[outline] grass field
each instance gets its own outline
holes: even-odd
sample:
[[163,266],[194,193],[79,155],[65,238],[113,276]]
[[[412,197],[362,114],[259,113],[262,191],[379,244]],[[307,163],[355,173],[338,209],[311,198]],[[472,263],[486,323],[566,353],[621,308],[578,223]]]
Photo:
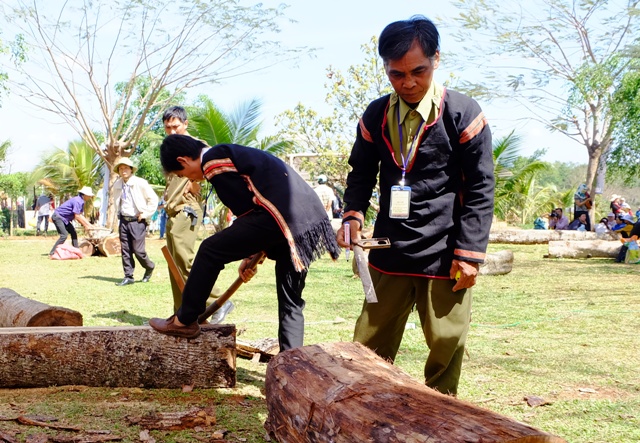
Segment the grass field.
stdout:
[[[547,246],[490,245],[490,252],[509,248],[515,253],[514,271],[504,276],[481,276],[475,290],[472,324],[458,397],[558,436],[572,443],[627,443],[640,442],[640,266],[619,264],[607,259],[571,260],[543,259]],[[172,411],[213,404],[217,409],[218,429],[228,429],[227,441],[264,442],[263,423],[267,415],[264,394],[265,365],[238,358],[238,385],[235,389],[197,390],[186,394],[175,390],[157,390],[68,387],[0,390],[0,416],[14,416],[18,413],[54,414],[61,422],[89,429],[109,429],[127,441],[140,441],[138,427],[128,425],[123,417],[151,410]],[[113,285],[123,278],[120,258],[93,257],[77,261],[51,262],[46,255],[55,239],[0,239],[0,286],[11,288],[23,296],[82,312],[85,326],[141,325],[151,317],[170,316],[172,304],[168,274],[160,249],[164,242],[148,240],[148,251],[158,267],[149,284],[138,283],[120,288]],[[363,298],[360,281],[352,278],[351,263],[323,259],[311,266],[305,291],[306,344],[350,340]],[[277,322],[272,261],[265,261],[256,277],[233,296],[236,308],[226,319],[237,326],[238,337],[247,341],[276,336]],[[419,327],[406,330],[396,364],[420,381],[427,351],[415,314],[409,319]],[[211,441],[210,431],[151,432],[156,441]],[[44,432],[10,421],[0,421],[0,432],[18,432],[17,441],[25,441],[27,433]],[[238,276],[235,263],[224,270],[218,284],[224,290]],[[524,399],[528,396],[541,396],[548,404],[531,408]],[[137,269],[136,280],[141,279],[143,270]]]

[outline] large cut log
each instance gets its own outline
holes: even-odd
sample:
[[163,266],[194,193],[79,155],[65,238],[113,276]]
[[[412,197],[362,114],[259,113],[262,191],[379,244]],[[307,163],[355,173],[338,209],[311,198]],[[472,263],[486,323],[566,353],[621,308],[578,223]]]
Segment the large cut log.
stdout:
[[550,241],[569,240],[594,240],[598,238],[595,232],[560,230],[554,230],[512,229],[510,230],[490,231],[489,243],[520,244],[543,244]]
[[268,365],[265,384],[268,415],[265,426],[270,436],[281,443],[324,442],[423,442],[458,443],[462,442],[503,443],[566,443],[564,440],[508,418],[432,390],[381,358],[372,351],[358,343],[338,342],[303,347],[282,352],[273,358]]
[[194,339],[177,338],[158,333],[148,326],[126,327],[83,327],[21,328],[0,328],[0,388],[33,387],[45,387],[53,385],[82,385],[100,387],[180,388],[185,385],[202,388],[234,387],[236,379],[235,325],[203,325],[201,335]]
[[0,327],[25,327],[48,326],[82,326],[83,320],[81,313],[73,310],[62,307],[52,306],[33,300],[23,297],[14,291],[8,288],[0,288]]
[[613,258],[617,257],[619,251],[622,245],[619,241],[597,240],[589,241],[553,241],[549,242],[549,257],[554,258],[587,258],[598,257]]
[[100,242],[96,245],[101,254],[107,257],[121,255],[121,245],[119,237],[119,234],[115,233],[116,234],[111,234],[100,240]]
[[479,275],[503,275],[512,272],[514,256],[512,251],[504,250],[487,254],[484,263],[479,266]]

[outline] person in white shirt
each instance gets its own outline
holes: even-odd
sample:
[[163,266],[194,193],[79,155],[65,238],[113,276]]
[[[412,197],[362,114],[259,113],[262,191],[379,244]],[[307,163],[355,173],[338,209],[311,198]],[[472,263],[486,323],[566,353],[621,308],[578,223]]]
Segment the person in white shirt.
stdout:
[[335,194],[332,188],[326,184],[328,180],[325,175],[320,175],[317,180],[319,184],[314,190],[318,196],[324,207],[328,218],[331,219],[333,218],[333,202],[335,198]]
[[122,158],[114,164],[114,171],[120,176],[113,185],[114,203],[120,222],[119,230],[124,278],[117,286],[123,286],[135,283],[133,276],[135,267],[134,255],[145,270],[142,282],[148,282],[156,266],[147,255],[145,245],[147,224],[156,210],[158,203],[158,197],[147,181],[134,175],[136,168],[129,158]]
[[41,229],[40,229],[42,221],[44,220],[44,235],[46,236],[48,230],[50,213],[51,213],[51,205],[53,201],[53,194],[49,193],[48,195],[41,195],[37,200],[36,205],[37,223],[36,228],[38,237],[41,233]]

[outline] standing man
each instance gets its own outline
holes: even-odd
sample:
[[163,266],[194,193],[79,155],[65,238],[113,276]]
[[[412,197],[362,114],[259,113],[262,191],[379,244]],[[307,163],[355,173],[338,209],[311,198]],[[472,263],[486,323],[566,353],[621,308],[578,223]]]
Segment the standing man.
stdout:
[[184,289],[182,304],[176,314],[165,320],[156,318],[150,320],[149,325],[162,333],[189,338],[197,336],[200,332],[198,317],[205,311],[206,301],[221,270],[229,263],[242,259],[239,271],[241,278],[245,281],[252,277],[252,270],[246,267],[254,255],[264,251],[267,257],[275,261],[276,287],[279,320],[278,337],[281,351],[302,346],[304,334],[304,300],[302,296],[308,267],[326,251],[335,259],[339,256],[340,250],[334,238],[333,230],[322,206],[309,185],[288,165],[276,157],[262,150],[233,144],[227,144],[208,147],[201,141],[188,136],[175,134],[165,138],[161,146],[160,157],[164,170],[195,180],[207,179],[214,187],[220,199],[237,217],[232,225],[205,239],[200,246]]
[[[415,16],[410,19],[391,23],[381,32],[378,49],[394,92],[370,103],[359,122],[356,138],[349,161],[353,171],[348,174],[343,222],[350,221],[352,241],[358,240],[379,172],[380,188],[380,208],[373,233],[373,237],[390,237],[391,249],[372,249],[369,256],[371,274],[379,303],[364,303],[355,327],[354,340],[374,350],[382,357],[393,361],[400,345],[408,316],[415,305],[429,350],[424,372],[426,385],[454,396],[457,392],[471,310],[471,287],[475,284],[479,266],[484,260],[492,218],[494,185],[491,134],[482,110],[474,100],[434,82],[433,75],[439,64],[439,34],[434,24],[423,16]],[[341,227],[337,234],[338,243],[346,248]]]
[[333,218],[333,203],[335,199],[335,194],[332,188],[327,185],[327,179],[326,175],[319,175],[317,181],[319,185],[313,189],[318,196],[325,209],[327,216],[330,220]]
[[49,220],[51,209],[51,205],[53,201],[53,196],[50,192],[47,196],[43,194],[38,197],[36,204],[35,210],[37,215],[36,234],[38,237],[41,233],[40,227],[43,220],[44,220],[44,234],[46,237],[47,233],[49,224]]
[[86,186],[79,190],[78,196],[73,197],[60,205],[54,212],[52,216],[52,220],[60,236],[49,253],[49,257],[53,255],[57,246],[64,243],[69,235],[72,237],[72,245],[77,248],[78,246],[77,233],[72,223],[74,220],[80,223],[86,229],[90,229],[92,226],[87,219],[83,216],[85,202],[91,199],[94,195],[90,187]]
[[[164,195],[164,208],[166,212],[166,229],[167,247],[179,270],[185,282],[190,273],[195,255],[195,246],[199,227],[202,223],[203,215],[200,193],[201,187],[199,181],[176,175],[172,173],[167,175],[167,183]],[[189,135],[187,115],[185,109],[179,106],[174,106],[165,111],[162,118],[166,135],[178,134],[183,135]],[[210,323],[219,324],[234,309],[234,305],[229,299],[222,307],[215,312],[209,320]],[[182,304],[182,291],[172,273],[169,273],[173,296],[173,304],[174,314]],[[218,289],[213,287],[212,294],[207,303],[212,303],[214,299],[220,295]]]
[[147,255],[145,246],[147,222],[151,218],[157,207],[158,197],[147,181],[134,175],[136,168],[129,158],[122,158],[115,162],[113,170],[120,176],[113,185],[114,203],[120,221],[119,228],[119,236],[121,244],[121,252],[124,275],[124,279],[115,285],[123,286],[135,283],[134,276],[135,263],[133,259],[134,255],[145,270],[142,282],[148,282],[152,275],[155,265]]

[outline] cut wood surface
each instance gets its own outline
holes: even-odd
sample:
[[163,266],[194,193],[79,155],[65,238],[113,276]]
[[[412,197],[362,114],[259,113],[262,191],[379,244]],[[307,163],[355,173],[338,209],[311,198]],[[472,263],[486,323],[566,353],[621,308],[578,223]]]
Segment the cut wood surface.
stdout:
[[236,348],[238,357],[256,360],[260,362],[268,362],[274,356],[278,354],[279,350],[279,342],[277,338],[266,338],[258,341],[248,342],[237,340],[236,343]]
[[89,240],[85,240],[79,243],[78,249],[80,249],[84,257],[90,257],[94,255],[96,248]]
[[107,257],[121,255],[121,246],[119,236],[119,234],[115,233],[107,236],[99,241],[97,247],[101,254]]
[[0,388],[45,387],[55,385],[82,385],[100,387],[180,388],[185,385],[201,388],[235,387],[236,375],[235,325],[203,325],[201,335],[194,339],[177,338],[158,333],[148,326],[126,327],[59,327],[37,328],[0,328]]
[[596,257],[613,258],[617,257],[619,251],[622,245],[621,241],[595,240],[588,240],[584,241],[549,241],[549,257],[554,258],[589,258]]
[[379,357],[372,351],[357,343],[339,342],[302,347],[282,352],[272,359],[267,368],[265,385],[268,414],[265,427],[271,437],[282,443],[325,442],[417,442],[459,443],[463,442],[502,443],[566,443],[565,440],[469,403],[436,392]]
[[479,266],[479,275],[502,275],[510,273],[513,267],[514,255],[512,251],[505,250],[487,254],[484,263]]
[[599,237],[593,232],[587,232],[570,230],[545,230],[523,229],[508,229],[510,230],[490,231],[489,243],[520,244],[543,244],[550,241],[569,240],[594,240]]
[[73,310],[62,307],[51,306],[40,302],[23,297],[14,291],[8,288],[0,288],[0,328],[7,327],[25,327],[48,326],[82,326],[83,320],[81,313]]

